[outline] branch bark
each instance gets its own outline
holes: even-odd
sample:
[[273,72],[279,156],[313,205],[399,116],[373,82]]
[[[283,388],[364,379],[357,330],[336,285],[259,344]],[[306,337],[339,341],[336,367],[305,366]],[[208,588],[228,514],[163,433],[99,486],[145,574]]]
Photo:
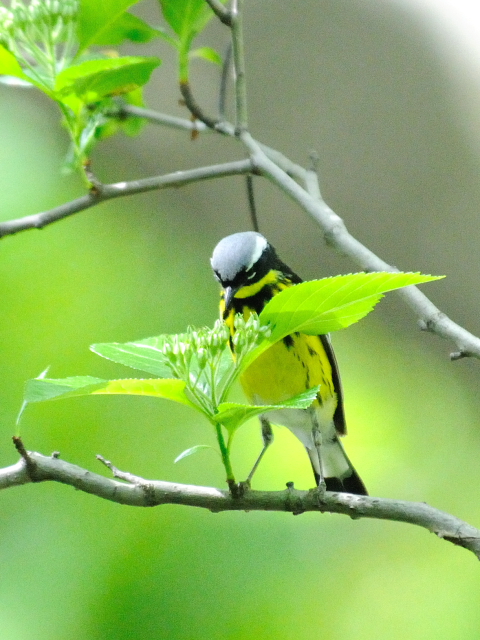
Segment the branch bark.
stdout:
[[137,180],[104,185],[98,184],[86,195],[47,211],[0,223],[0,238],[33,228],[40,229],[52,223],[94,206],[104,201],[112,199],[149,191],[182,186],[195,182],[221,177],[247,174],[253,172],[254,168],[250,159],[208,166]]
[[298,515],[305,512],[326,512],[347,515],[353,519],[370,518],[403,522],[423,527],[439,537],[469,550],[480,559],[480,530],[449,514],[423,503],[411,502],[341,493],[327,492],[321,496],[316,488],[308,491],[296,490],[290,482],[284,491],[260,491],[246,490],[238,497],[233,497],[228,491],[215,488],[144,479],[118,470],[112,465],[99,457],[113,472],[116,477],[122,480],[108,478],[59,459],[57,455],[48,457],[38,453],[25,451],[21,459],[16,464],[0,470],[0,489],[47,481],[59,482],[104,499],[130,506],[151,507],[166,504],[177,504],[207,509],[213,512],[232,511],[281,511]]
[[[275,184],[316,221],[323,231],[326,243],[348,257],[363,270],[370,271],[396,271],[393,267],[379,257],[349,233],[343,221],[325,202],[321,196],[315,172],[304,168],[290,160],[280,152],[255,140],[245,131],[238,136],[249,151],[250,159],[210,166],[134,181],[105,185],[77,199],[48,211],[0,223],[0,237],[35,228],[40,228],[110,199],[147,191],[185,185],[192,182],[220,177],[253,173],[261,174]],[[398,292],[416,315],[421,329],[431,332],[453,342],[457,349],[450,354],[452,360],[467,357],[480,358],[480,339],[450,319],[439,309],[417,287],[409,287]],[[213,130],[200,121],[193,123],[187,119],[178,118],[148,110],[126,105],[118,113],[145,117],[151,122],[183,130],[211,132],[236,137],[235,127],[229,122],[217,122]]]
[[[322,229],[326,243],[334,248],[341,254],[347,256],[364,271],[399,271],[379,257],[349,233],[342,219],[322,200],[316,177],[312,180],[313,172],[305,169],[303,177],[305,188],[288,175],[272,160],[258,142],[247,132],[241,132],[240,138],[249,150],[252,161],[258,172],[266,177],[294,201],[317,222]],[[450,319],[442,312],[415,286],[410,286],[397,292],[407,303],[417,316],[420,328],[434,333],[455,343],[458,350],[450,354],[452,360],[472,356],[480,359],[480,339]]]
[[222,23],[231,28],[231,14],[229,10],[218,0],[206,0],[207,3],[211,8]]

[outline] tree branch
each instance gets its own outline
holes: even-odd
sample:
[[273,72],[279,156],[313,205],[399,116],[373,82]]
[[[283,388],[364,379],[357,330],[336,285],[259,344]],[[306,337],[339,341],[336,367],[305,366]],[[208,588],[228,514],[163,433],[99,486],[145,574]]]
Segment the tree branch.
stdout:
[[[305,170],[303,176],[306,187],[304,188],[283,171],[275,162],[271,160],[255,139],[247,132],[241,132],[240,137],[249,150],[252,161],[259,172],[276,185],[305,210],[322,228],[326,243],[333,247],[340,253],[350,258],[362,269],[368,271],[399,271],[380,258],[350,234],[343,221],[322,199],[320,193],[314,172]],[[450,319],[442,312],[415,286],[409,286],[397,292],[407,303],[417,315],[421,328],[432,332],[444,338],[452,340],[459,350],[451,354],[452,359],[470,356],[480,358],[480,339]]]
[[232,59],[232,44],[230,41],[225,52],[220,81],[218,104],[218,109],[220,120],[224,121],[226,118],[226,112],[227,94],[229,75]]
[[102,460],[121,481],[105,477],[59,459],[56,454],[51,457],[32,452],[26,452],[16,464],[0,470],[0,489],[46,481],[59,482],[104,499],[130,506],[149,507],[167,504],[176,504],[204,508],[213,512],[230,511],[279,511],[292,513],[296,515],[309,511],[334,513],[347,515],[354,519],[367,518],[404,522],[422,527],[446,540],[471,551],[480,559],[480,530],[453,516],[423,503],[411,502],[341,493],[327,492],[322,496],[317,489],[303,491],[294,489],[293,483],[288,483],[285,491],[258,491],[246,490],[238,497],[233,498],[228,491],[214,488],[143,479],[128,473],[121,472],[108,462]]
[[[352,236],[347,230],[343,220],[326,204],[321,195],[316,174],[312,169],[306,169],[293,162],[280,152],[253,139],[247,131],[239,137],[249,150],[251,159],[185,171],[147,179],[103,186],[99,193],[92,192],[75,200],[48,211],[0,223],[0,237],[33,228],[41,228],[51,223],[100,203],[105,200],[150,190],[167,188],[205,179],[249,173],[260,173],[277,185],[309,214],[323,230],[325,241],[339,252],[351,258],[354,263],[367,271],[395,271],[396,269],[380,258]],[[468,357],[480,358],[480,339],[450,319],[442,312],[416,287],[409,287],[397,292],[417,315],[421,329],[431,332],[453,342],[458,349],[449,355],[452,360]],[[121,105],[117,115],[131,115],[145,118],[154,123],[183,130],[221,133],[232,137],[236,136],[235,127],[229,122],[218,122],[212,130],[200,121],[193,123],[188,120],[129,105]]]
[[231,28],[231,23],[232,19],[230,11],[226,9],[226,7],[218,0],[206,0],[206,1],[213,11],[223,24]]
[[94,190],[81,197],[47,211],[0,223],[0,237],[10,235],[33,228],[40,229],[52,223],[108,200],[129,195],[155,190],[183,186],[193,182],[222,177],[245,174],[255,171],[252,162],[248,159],[239,161],[209,166],[158,176],[127,182],[122,182],[105,185],[96,185]]
[[196,101],[191,89],[190,84],[186,81],[181,81],[179,86],[185,105],[191,113],[193,117],[203,123],[209,128],[215,130],[220,122],[218,118],[214,118],[207,115]]
[[213,131],[202,122],[194,122],[188,119],[169,115],[149,109],[119,102],[117,109],[113,110],[107,114],[112,117],[121,118],[128,116],[132,116],[144,118],[150,122],[168,127],[182,130],[204,132],[211,132]]
[[[212,129],[199,120],[193,122],[186,118],[181,118],[158,112],[153,110],[126,104],[120,104],[118,110],[113,115],[117,117],[123,117],[127,115],[138,117],[143,117],[151,123],[187,131],[196,131],[204,133],[220,133],[231,137],[235,137],[235,127],[231,123],[222,121],[216,124],[216,128]],[[280,152],[262,143],[257,141],[260,147],[269,158],[274,162],[290,176],[301,182],[305,180],[305,169],[292,161]]]
[[233,57],[235,73],[236,122],[236,132],[247,130],[248,126],[246,84],[246,75],[244,51],[243,28],[243,0],[232,0],[231,19],[231,25],[233,52]]

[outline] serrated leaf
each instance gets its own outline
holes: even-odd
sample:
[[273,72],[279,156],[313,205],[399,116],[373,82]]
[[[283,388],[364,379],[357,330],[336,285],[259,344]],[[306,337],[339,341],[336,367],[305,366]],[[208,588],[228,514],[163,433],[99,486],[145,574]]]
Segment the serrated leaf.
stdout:
[[434,276],[428,276],[416,273],[395,273],[380,272],[376,273],[363,273],[344,275],[307,282],[289,288],[273,298],[265,307],[260,316],[262,322],[273,326],[274,339],[278,340],[278,334],[284,336],[297,331],[313,335],[324,334],[350,325],[368,313],[385,292],[411,285],[438,279]]
[[153,70],[162,63],[158,58],[126,56],[127,57],[91,60],[69,67],[60,73],[57,77],[55,88],[56,95],[60,101],[72,94],[86,104],[97,102],[106,96],[118,95],[130,92],[147,83]]
[[222,59],[220,55],[213,48],[209,47],[202,47],[191,51],[189,54],[190,59],[197,58],[201,58],[215,64],[222,65]]
[[271,335],[265,339],[246,357],[239,370],[243,371],[260,355],[273,344],[293,333],[298,332],[313,335],[319,335],[345,328],[358,321],[369,313],[383,296],[383,293],[404,287],[440,279],[445,276],[433,276],[416,273],[402,273],[377,272],[350,274],[301,283],[286,289],[272,298],[260,314],[261,323],[272,328]]
[[171,400],[193,408],[198,408],[188,397],[185,392],[186,385],[184,381],[176,379],[146,379],[142,380],[138,379],[109,380],[105,388],[95,390],[93,394],[107,394],[136,395],[151,396]]
[[57,399],[100,394],[117,395],[134,395],[151,396],[171,400],[191,407],[197,408],[185,393],[185,384],[182,380],[170,379],[136,379],[106,380],[89,376],[79,376],[61,379],[39,379],[29,380],[26,385],[25,401],[31,403]]
[[195,454],[202,450],[208,449],[212,449],[214,451],[218,454],[218,451],[211,446],[209,445],[196,445],[184,451],[175,458],[174,463],[176,463],[185,458]]
[[103,35],[118,21],[128,8],[136,4],[139,0],[82,0],[80,4],[80,8],[77,33],[79,42],[79,53],[84,51],[87,48],[95,44],[101,44]]
[[95,40],[95,45],[118,45],[127,40],[138,43],[146,43],[157,37],[165,37],[163,32],[151,26],[133,14],[126,12],[119,16],[102,31],[98,34]]
[[25,401],[31,403],[52,400],[61,397],[68,397],[78,395],[88,395],[94,390],[104,385],[107,381],[102,379],[90,376],[77,376],[61,379],[56,379],[38,378],[27,381],[25,391]]
[[216,422],[222,424],[231,434],[246,421],[261,414],[280,409],[306,409],[310,406],[317,396],[319,390],[319,386],[312,388],[278,404],[268,405],[248,405],[229,402],[221,403],[218,408],[218,412],[213,418]]
[[152,374],[161,378],[167,378],[171,377],[172,373],[171,369],[168,365],[168,361],[164,354],[160,350],[164,341],[164,336],[159,336],[136,342],[120,343],[107,343],[91,345],[90,349],[98,355],[117,363]]

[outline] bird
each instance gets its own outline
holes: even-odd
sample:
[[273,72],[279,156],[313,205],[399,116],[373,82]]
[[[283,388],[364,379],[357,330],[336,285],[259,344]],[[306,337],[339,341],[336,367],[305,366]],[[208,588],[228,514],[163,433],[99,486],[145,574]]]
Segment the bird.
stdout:
[[[329,491],[368,495],[364,484],[349,459],[340,441],[340,436],[346,435],[346,426],[343,395],[338,366],[329,335],[311,335],[294,332],[271,346],[251,364],[241,376],[240,382],[249,401],[256,404],[277,404],[320,384],[316,398],[308,409],[282,409],[271,411],[260,416],[263,441],[263,448],[248,478],[248,483],[273,438],[271,423],[286,427],[301,441],[307,452],[313,469],[316,485]],[[253,311],[259,314],[270,299],[285,289],[302,282],[301,278],[280,259],[275,249],[262,234],[254,231],[245,231],[226,236],[215,247],[211,260],[214,276],[221,285],[220,304],[220,315],[230,330],[230,348],[234,350],[233,336],[235,331],[234,322],[236,314],[241,314],[246,321]]]

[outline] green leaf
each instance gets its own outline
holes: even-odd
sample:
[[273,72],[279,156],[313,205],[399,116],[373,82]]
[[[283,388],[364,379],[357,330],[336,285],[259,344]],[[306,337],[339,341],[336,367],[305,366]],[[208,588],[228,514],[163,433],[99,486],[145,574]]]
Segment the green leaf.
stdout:
[[51,400],[61,397],[68,397],[78,395],[86,395],[99,388],[108,381],[90,376],[78,376],[61,379],[49,379],[41,377],[27,381],[25,392],[25,401],[30,403]]
[[260,314],[262,325],[268,325],[272,328],[271,335],[263,340],[245,359],[238,372],[243,371],[260,355],[273,344],[290,334],[298,332],[314,335],[320,335],[344,328],[357,322],[371,311],[387,291],[440,279],[445,276],[433,276],[416,273],[399,273],[378,272],[343,275],[301,283],[286,289],[272,298]]
[[213,16],[213,12],[204,0],[159,0],[164,18],[173,30],[179,37],[180,41],[184,42],[190,40],[202,30]]
[[[51,90],[47,80],[43,81],[39,74],[35,75],[29,70],[24,71],[13,54],[0,44],[0,76],[6,76],[1,79],[1,83],[16,86],[28,87],[34,86],[42,91],[51,97]],[[13,80],[18,77],[17,81]]]
[[17,60],[13,54],[2,46],[0,44],[0,75],[4,75],[13,76],[22,79],[22,80],[30,82],[30,78],[25,74]]
[[190,51],[189,55],[190,59],[197,58],[201,58],[206,60],[215,64],[222,65],[222,57],[213,48],[209,47],[203,47]]
[[236,365],[234,360],[230,349],[228,345],[227,345],[222,353],[217,365],[215,373],[216,388],[222,387],[223,383],[229,378]]
[[142,380],[136,379],[125,379],[123,380],[110,380],[106,386],[93,392],[95,394],[114,394],[151,396],[171,400],[196,409],[197,407],[188,397],[185,393],[185,381],[174,379],[146,379]]
[[[192,42],[195,38],[205,27],[214,14],[208,5],[204,0],[159,0],[162,10],[164,18],[178,37],[178,44],[176,45],[179,51],[179,76],[181,82],[188,82],[189,56]],[[210,52],[210,59],[213,57]]]
[[[19,412],[17,416],[16,423],[17,427],[19,424],[24,412],[26,409],[29,403],[29,401],[25,398],[22,403],[22,405]],[[37,377],[37,379],[44,379],[46,376],[49,370],[50,366],[47,366]]]
[[157,37],[163,37],[164,35],[162,31],[152,27],[135,15],[126,12],[122,14],[115,20],[106,27],[103,31],[99,32],[95,40],[95,45],[118,45],[127,40],[138,43],[146,43]]
[[221,424],[231,433],[232,433],[245,422],[252,418],[270,411],[282,409],[306,409],[310,406],[317,396],[320,387],[317,386],[280,403],[272,405],[247,405],[238,403],[226,402],[219,405],[217,414],[213,417],[214,421]]
[[80,7],[78,29],[77,33],[79,41],[79,54],[87,48],[95,44],[104,44],[103,40],[104,34],[108,33],[122,16],[128,8],[136,4],[139,0],[81,0]]
[[197,408],[185,393],[185,384],[182,380],[168,379],[136,379],[106,380],[89,376],[79,376],[61,379],[39,379],[29,380],[26,385],[25,401],[30,403],[81,396],[104,394],[113,395],[134,395],[151,396],[171,400],[191,407]]
[[209,445],[196,445],[184,451],[175,458],[174,463],[176,463],[185,458],[195,454],[203,450],[207,449],[211,449],[217,453],[218,455],[218,451],[211,446]]
[[95,344],[90,347],[91,351],[105,358],[117,363],[152,374],[161,378],[168,378],[172,376],[172,371],[168,364],[168,360],[161,350],[165,339],[163,336],[159,336],[136,342],[120,343],[109,343]]
[[117,95],[130,92],[148,82],[152,72],[161,62],[158,58],[154,58],[127,56],[127,57],[91,60],[67,68],[58,75],[55,88],[56,94],[60,101],[65,102],[64,98],[72,94],[86,104],[97,102],[106,96]]
[[[125,119],[117,120],[123,132],[129,136],[137,136],[146,125],[147,123],[146,118],[134,116],[130,116]],[[140,107],[144,107],[145,105],[143,97],[143,87],[140,87],[124,95],[124,99],[127,104]]]

